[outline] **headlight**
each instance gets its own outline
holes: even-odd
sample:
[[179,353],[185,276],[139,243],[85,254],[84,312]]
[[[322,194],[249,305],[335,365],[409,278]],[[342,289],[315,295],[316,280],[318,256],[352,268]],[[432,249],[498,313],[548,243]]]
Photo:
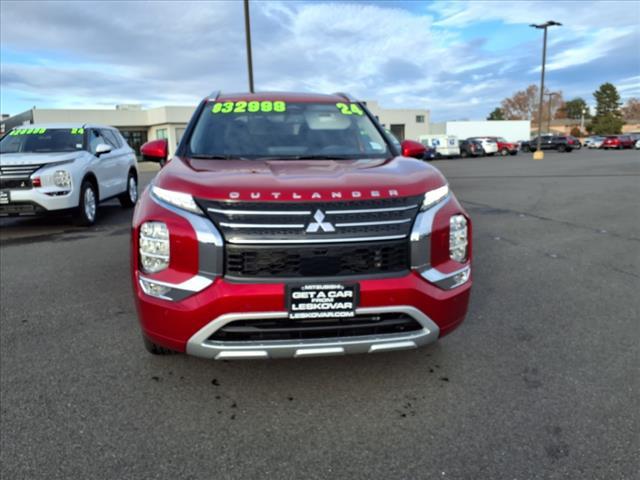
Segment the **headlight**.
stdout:
[[141,265],[144,271],[151,273],[162,271],[168,267],[170,258],[170,254],[169,233],[166,224],[162,222],[146,222],[141,225],[139,233],[139,249]]
[[56,170],[53,175],[53,181],[56,186],[62,188],[71,188],[71,176],[69,172],[65,170]]
[[201,214],[201,211],[190,194],[168,190],[155,186],[151,186],[151,193],[160,199],[174,206],[194,213]]
[[435,189],[425,193],[422,205],[420,210],[427,210],[441,201],[446,198],[449,193],[449,188],[447,184],[443,186]]
[[466,218],[462,215],[455,215],[450,218],[450,227],[449,242],[450,258],[457,262],[463,263],[467,259],[468,241],[468,227]]

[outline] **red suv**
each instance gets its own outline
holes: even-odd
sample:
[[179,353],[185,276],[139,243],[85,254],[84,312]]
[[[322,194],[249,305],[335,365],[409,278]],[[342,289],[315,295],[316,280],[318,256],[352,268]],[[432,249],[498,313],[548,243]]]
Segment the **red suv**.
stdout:
[[519,147],[518,143],[512,143],[508,141],[502,137],[489,137],[494,140],[495,140],[498,146],[498,153],[503,156],[512,155],[517,155]]
[[[292,357],[380,352],[412,348],[434,341],[456,328],[466,315],[471,285],[471,221],[439,171],[421,160],[425,147],[409,140],[396,145],[363,104],[344,94],[322,95],[287,93],[213,94],[198,105],[173,159],[164,166],[140,198],[133,218],[131,266],[136,304],[147,350],[158,355],[175,351],[216,359]],[[162,159],[166,154],[166,142],[154,141],[142,147],[144,156]]]
[[617,136],[607,136],[603,142],[601,148],[606,149],[614,148],[619,149],[627,148],[632,149],[634,146],[634,142],[632,137],[628,135],[619,135]]

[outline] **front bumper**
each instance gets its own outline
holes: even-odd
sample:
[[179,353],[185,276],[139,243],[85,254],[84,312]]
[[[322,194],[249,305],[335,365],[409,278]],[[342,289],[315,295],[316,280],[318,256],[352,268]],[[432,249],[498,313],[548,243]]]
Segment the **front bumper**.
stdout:
[[412,271],[401,277],[360,281],[360,303],[356,314],[403,313],[415,319],[422,328],[418,330],[395,334],[320,339],[228,342],[213,341],[209,338],[218,330],[231,322],[247,319],[255,320],[287,318],[285,283],[248,284],[231,282],[219,277],[207,288],[178,302],[150,297],[143,292],[138,282],[140,274],[135,272],[135,298],[142,329],[145,336],[159,345],[196,356],[213,359],[246,358],[274,358],[367,353],[414,348],[434,341],[456,328],[466,316],[472,279],[460,286],[446,291],[430,283],[419,273]]
[[59,211],[72,209],[77,207],[79,202],[78,195],[72,188],[69,193],[62,195],[57,194],[60,189],[29,188],[31,189],[9,189],[10,200],[8,204],[0,204],[0,215],[29,215],[42,214],[51,211]]

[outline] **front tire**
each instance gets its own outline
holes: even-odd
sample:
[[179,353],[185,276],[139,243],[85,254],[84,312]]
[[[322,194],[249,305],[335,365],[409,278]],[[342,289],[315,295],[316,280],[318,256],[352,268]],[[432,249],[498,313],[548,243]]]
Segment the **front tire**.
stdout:
[[137,177],[131,172],[130,172],[127,179],[127,190],[118,197],[119,202],[123,208],[130,208],[134,207],[137,201],[138,197],[138,186]]
[[92,182],[88,180],[83,180],[80,191],[80,197],[78,211],[76,218],[76,223],[81,226],[90,226],[95,223],[97,214],[98,196],[96,188]]
[[505,156],[509,155],[509,151],[507,149],[504,149],[500,150],[500,152],[501,156],[505,157]]

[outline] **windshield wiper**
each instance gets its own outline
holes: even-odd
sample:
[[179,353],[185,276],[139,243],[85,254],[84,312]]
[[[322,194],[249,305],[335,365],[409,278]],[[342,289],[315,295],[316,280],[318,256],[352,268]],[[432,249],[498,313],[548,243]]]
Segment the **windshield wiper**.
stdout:
[[356,159],[352,156],[328,155],[299,155],[297,156],[285,156],[281,157],[282,159],[289,160],[339,160]]
[[193,154],[188,157],[194,159],[224,160],[231,160],[236,159],[247,160],[247,158],[241,156],[233,155],[210,154]]

